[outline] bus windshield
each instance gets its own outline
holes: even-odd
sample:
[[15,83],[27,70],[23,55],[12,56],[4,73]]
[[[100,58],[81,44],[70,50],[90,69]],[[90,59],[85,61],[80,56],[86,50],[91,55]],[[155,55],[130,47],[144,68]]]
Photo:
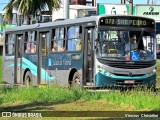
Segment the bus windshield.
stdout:
[[115,30],[101,30],[103,31],[99,31],[98,35],[99,41],[96,52],[97,53],[97,57],[106,58],[109,60],[116,60],[133,61],[149,61],[154,60],[154,40],[155,36],[154,31],[152,32],[143,30],[139,31],[133,31]]

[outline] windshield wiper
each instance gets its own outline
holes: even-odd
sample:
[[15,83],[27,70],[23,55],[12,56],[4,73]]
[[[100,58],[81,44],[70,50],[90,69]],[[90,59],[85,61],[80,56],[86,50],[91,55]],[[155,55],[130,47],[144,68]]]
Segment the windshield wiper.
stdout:
[[138,46],[140,42],[140,41],[142,38],[144,31],[144,29],[141,29],[141,33],[138,39],[137,44]]

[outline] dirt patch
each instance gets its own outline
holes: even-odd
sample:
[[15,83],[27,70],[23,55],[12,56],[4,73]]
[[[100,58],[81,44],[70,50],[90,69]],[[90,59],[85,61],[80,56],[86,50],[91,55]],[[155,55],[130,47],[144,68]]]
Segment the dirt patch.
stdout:
[[94,100],[88,101],[78,100],[80,101],[75,101],[61,102],[57,102],[39,103],[33,103],[23,104],[20,102],[19,102],[20,104],[15,104],[11,106],[4,104],[0,106],[0,110],[7,110],[18,111],[22,110],[21,111],[25,110],[26,111],[36,110],[45,111],[43,110],[52,111],[130,111],[134,110],[134,106],[130,105],[123,104],[123,103],[119,105],[114,105],[116,104],[103,100]]

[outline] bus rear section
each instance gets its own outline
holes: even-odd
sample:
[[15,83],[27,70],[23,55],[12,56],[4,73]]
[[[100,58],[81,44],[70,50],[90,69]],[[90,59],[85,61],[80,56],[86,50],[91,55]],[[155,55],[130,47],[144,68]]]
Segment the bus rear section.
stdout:
[[[114,87],[112,86],[122,87],[137,86],[156,87],[156,69],[155,71],[156,63],[156,52],[155,29],[155,20],[140,17],[124,16],[118,17],[114,16],[116,17],[104,17],[100,18],[99,23],[99,27],[97,44],[96,46],[95,53],[96,55],[94,59],[95,59],[95,87],[109,87],[107,86]],[[134,39],[132,43],[132,38]]]

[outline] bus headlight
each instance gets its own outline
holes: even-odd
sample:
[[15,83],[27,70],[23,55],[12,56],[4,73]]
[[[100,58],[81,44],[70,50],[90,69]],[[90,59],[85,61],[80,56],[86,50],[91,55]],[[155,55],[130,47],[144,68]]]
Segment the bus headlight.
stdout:
[[101,68],[99,68],[99,71],[102,72],[104,70]]
[[102,73],[103,69],[100,65],[97,65],[97,67],[100,73],[101,71]]
[[113,75],[111,72],[109,76],[112,77]]
[[100,68],[100,65],[97,65],[97,68]]
[[156,71],[156,69],[153,69],[154,74]]
[[154,68],[153,71],[149,73],[146,74],[147,77],[155,74],[153,73],[156,73],[156,70]]

